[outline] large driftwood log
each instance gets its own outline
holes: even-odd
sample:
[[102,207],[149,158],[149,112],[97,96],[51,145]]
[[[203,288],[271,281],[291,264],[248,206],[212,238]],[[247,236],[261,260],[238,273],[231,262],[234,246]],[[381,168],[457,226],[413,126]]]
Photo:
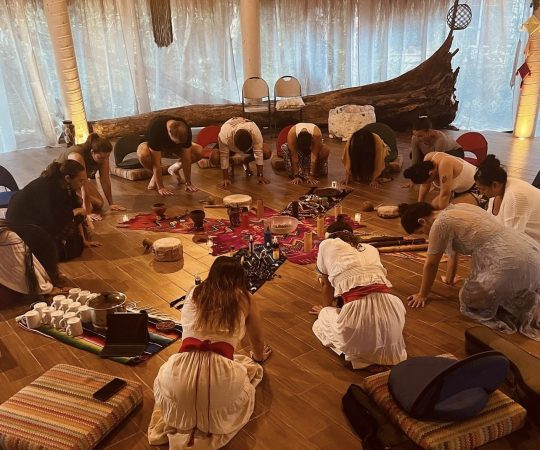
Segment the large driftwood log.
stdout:
[[[394,79],[368,85],[337,90],[304,97],[305,106],[303,114],[303,121],[327,126],[329,109],[346,104],[374,105],[377,119],[397,129],[408,128],[419,115],[429,115],[436,127],[448,125],[454,120],[458,106],[454,93],[459,67],[454,71],[451,64],[452,59],[457,51],[450,53],[453,37],[451,32],[444,43],[432,56],[415,68]],[[152,112],[134,116],[96,121],[91,123],[94,131],[105,137],[111,138],[133,133],[143,134],[150,120],[154,117],[165,114],[169,114],[181,117],[194,127],[222,123],[232,117],[243,115],[241,104],[222,104],[220,105],[193,105]],[[280,111],[279,118],[290,123],[298,120],[298,113],[286,114]]]

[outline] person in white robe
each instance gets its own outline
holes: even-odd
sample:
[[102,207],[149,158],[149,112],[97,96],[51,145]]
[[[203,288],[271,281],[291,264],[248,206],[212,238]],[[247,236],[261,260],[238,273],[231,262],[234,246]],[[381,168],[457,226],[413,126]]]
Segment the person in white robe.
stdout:
[[[226,445],[249,420],[254,410],[255,400],[255,389],[263,377],[262,363],[270,356],[271,350],[263,341],[261,320],[256,304],[251,299],[246,289],[246,278],[242,265],[232,257],[221,256],[214,261],[207,279],[188,293],[182,312],[182,344],[178,353],[171,356],[160,369],[154,383],[155,406],[148,431],[148,438],[151,445],[169,445],[169,449],[217,449]],[[250,357],[234,353],[246,333],[250,340],[253,350]]]
[[[317,268],[323,289],[323,304],[313,308],[311,312],[319,315],[313,325],[313,331],[322,344],[340,354],[344,354],[346,360],[351,362],[353,369],[359,369],[372,365],[394,365],[406,359],[407,355],[403,335],[405,319],[405,308],[401,300],[390,292],[391,284],[386,277],[386,270],[381,262],[378,250],[374,246],[362,244],[357,247],[357,239],[350,231],[342,231],[332,234],[320,244],[317,261]],[[344,305],[340,308],[332,306],[334,299],[339,296],[343,297]]]
[[479,167],[475,177],[476,183],[480,192],[489,199],[487,211],[505,226],[523,232],[540,244],[540,189],[525,181],[507,176],[507,172],[501,165],[500,161],[493,155],[489,155]]

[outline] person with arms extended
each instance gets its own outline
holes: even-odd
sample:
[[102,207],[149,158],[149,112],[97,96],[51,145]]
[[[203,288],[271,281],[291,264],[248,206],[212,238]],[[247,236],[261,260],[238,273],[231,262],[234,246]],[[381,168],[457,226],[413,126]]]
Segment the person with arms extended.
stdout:
[[468,203],[483,207],[487,203],[480,193],[476,185],[474,177],[476,170],[475,166],[460,158],[441,152],[433,152],[426,155],[424,160],[408,168],[404,172],[404,177],[410,179],[412,183],[421,185],[419,191],[418,198],[418,202],[424,202],[426,198],[433,187],[440,190],[431,203],[435,209],[441,210],[447,207],[451,203]]
[[[229,442],[249,420],[253,412],[255,403],[255,389],[263,377],[262,363],[271,355],[271,349],[263,343],[262,322],[257,305],[248,292],[246,275],[240,262],[231,257],[220,256],[212,264],[208,278],[188,292],[182,312],[182,344],[178,353],[170,357],[160,369],[154,383],[155,406],[148,431],[150,445],[169,445],[170,449],[200,448],[209,449],[220,449]],[[235,352],[246,332],[252,345],[251,358]]]
[[383,123],[376,122],[367,125],[356,131],[346,143],[344,149],[342,160],[345,167],[345,178],[344,183],[347,184],[351,181],[367,182],[372,187],[380,187],[380,183],[391,181],[391,178],[384,177],[384,173],[387,171],[388,165],[398,157],[398,153],[396,137],[394,132],[390,127]]
[[113,202],[110,174],[109,158],[112,150],[112,146],[109,140],[102,138],[97,133],[91,133],[83,144],[70,147],[59,157],[57,161],[62,163],[69,159],[79,162],[86,170],[87,179],[83,185],[81,191],[83,206],[93,220],[100,220],[101,216],[97,213],[103,209],[104,201],[97,188],[96,180],[96,174],[99,173],[99,181],[111,211],[123,211],[125,208]]
[[[147,128],[146,137],[147,141],[140,144],[137,150],[137,154],[140,162],[145,168],[152,171],[153,175],[147,189],[157,189],[160,195],[173,195],[172,191],[164,186],[161,161],[162,157],[179,158],[178,162],[169,167],[169,173],[177,178],[178,184],[185,183],[185,191],[194,192],[199,190],[192,184],[191,173],[191,165],[201,159],[202,149],[200,145],[192,142],[192,130],[184,120],[171,116],[158,116],[151,121]],[[179,171],[183,170],[184,180]]]
[[309,184],[318,184],[320,178],[328,175],[328,164],[329,148],[323,143],[322,134],[320,128],[314,124],[310,123],[298,123],[290,128],[287,138],[287,144],[282,146],[283,157],[285,162],[285,166],[292,184],[299,184],[304,181]]
[[257,172],[257,179],[259,184],[267,184],[271,182],[264,177],[263,168],[263,160],[269,159],[271,155],[271,151],[268,145],[263,143],[263,138],[260,130],[255,123],[242,117],[236,117],[230,119],[222,125],[218,138],[218,149],[213,151],[210,157],[212,165],[221,167],[223,175],[223,180],[219,187],[225,187],[231,184],[231,173],[233,168],[230,164],[230,159],[234,156],[240,156],[243,160],[244,169],[247,176],[251,176],[252,172],[249,166],[251,161],[255,161]]
[[410,205],[404,204],[400,205],[401,224],[408,233],[420,232],[429,236],[428,253],[424,267],[420,291],[407,299],[410,307],[424,307],[436,277],[439,264],[444,253],[448,256],[447,273],[441,280],[451,286],[455,283],[459,254],[471,255],[471,271],[459,293],[460,311],[487,326],[509,334],[518,331],[534,340],[540,340],[540,245],[528,236],[501,224],[487,211],[469,204],[450,205],[444,211],[437,211],[429,203],[415,203]]

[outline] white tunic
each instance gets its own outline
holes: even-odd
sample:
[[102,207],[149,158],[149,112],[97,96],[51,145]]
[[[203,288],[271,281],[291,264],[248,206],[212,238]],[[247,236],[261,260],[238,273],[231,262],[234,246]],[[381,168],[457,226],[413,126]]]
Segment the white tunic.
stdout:
[[236,147],[234,143],[234,136],[237,131],[242,129],[247,131],[251,135],[252,141],[252,151],[256,165],[263,165],[263,138],[260,129],[253,121],[240,117],[236,117],[230,119],[222,125],[218,136],[220,160],[221,169],[228,169],[229,165],[229,158],[232,153],[244,156],[248,156]]
[[[400,299],[394,295],[386,293],[372,293],[360,299],[347,303],[340,309],[332,307],[323,308],[313,326],[314,333],[324,345],[331,348],[339,354],[345,354],[345,359],[352,363],[353,368],[357,369],[374,364],[393,365],[405,360],[407,356],[402,332],[405,321],[405,309]],[[317,262],[318,271],[328,276],[336,296],[347,292],[355,287],[373,284],[383,284],[391,288],[391,284],[386,278],[386,270],[381,263],[378,250],[370,245],[363,245],[364,251],[359,251],[340,239],[326,239],[320,244]]]
[[[263,371],[262,367],[246,356],[234,354],[234,361],[213,352],[195,351],[173,354],[160,369],[154,383],[155,407],[148,432],[150,445],[163,445],[168,443],[170,449],[182,449],[187,448],[192,430],[196,427],[194,446],[189,449],[214,449],[221,448],[234,437],[249,420],[253,412],[255,403],[255,388],[262,379]],[[245,334],[244,317],[238,330],[232,335],[220,330],[195,330],[196,306],[192,303],[192,290],[187,296],[182,313],[183,338],[192,337],[213,342],[228,342],[235,348]]]
[[494,215],[493,212],[494,198],[490,198],[488,206],[488,212],[493,214],[500,223],[506,226],[525,233],[536,241],[540,243],[540,190],[527,182],[519,179],[509,177],[507,180],[504,194],[498,214]]
[[[16,292],[24,294],[29,294],[26,278],[26,272],[25,259],[26,255],[29,250],[23,241],[17,234],[10,230],[4,228],[0,230],[0,284]],[[36,257],[32,255],[34,270],[38,283],[39,293],[44,294],[51,292],[53,286],[47,273]]]

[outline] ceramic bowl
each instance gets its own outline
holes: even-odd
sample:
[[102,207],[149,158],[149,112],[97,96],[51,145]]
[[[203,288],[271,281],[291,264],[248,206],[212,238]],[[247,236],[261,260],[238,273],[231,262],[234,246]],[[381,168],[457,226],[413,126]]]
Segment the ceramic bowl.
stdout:
[[275,216],[267,219],[266,224],[270,227],[270,231],[274,234],[282,235],[289,234],[295,231],[297,227],[300,222],[296,218],[288,216]]

